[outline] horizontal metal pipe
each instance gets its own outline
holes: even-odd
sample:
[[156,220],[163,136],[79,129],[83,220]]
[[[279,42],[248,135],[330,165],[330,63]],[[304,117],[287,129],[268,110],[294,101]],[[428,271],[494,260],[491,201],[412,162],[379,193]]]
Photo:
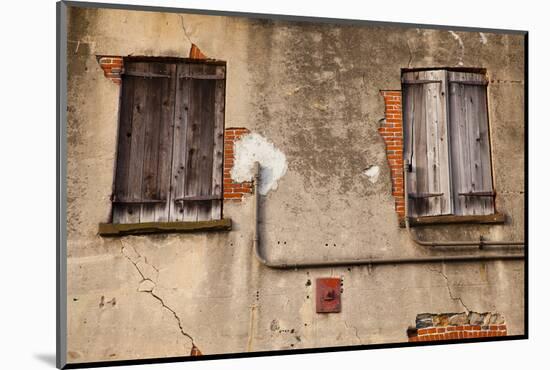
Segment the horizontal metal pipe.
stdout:
[[462,262],[498,260],[520,260],[525,258],[523,254],[502,254],[480,255],[430,256],[391,258],[373,258],[344,260],[326,261],[278,262],[268,261],[261,253],[259,247],[260,243],[258,228],[259,200],[258,185],[260,178],[260,168],[257,162],[254,165],[254,224],[253,247],[255,256],[259,262],[268,267],[278,269],[319,268],[346,266],[373,265],[410,264],[423,263]]
[[256,256],[263,265],[276,269],[319,268],[368,265],[388,265],[407,264],[430,263],[446,263],[469,262],[473,262],[497,260],[521,260],[525,258],[523,254],[514,254],[476,255],[437,256],[415,257],[391,258],[367,259],[346,260],[334,261],[305,262],[299,263],[275,262],[270,262],[257,253]]

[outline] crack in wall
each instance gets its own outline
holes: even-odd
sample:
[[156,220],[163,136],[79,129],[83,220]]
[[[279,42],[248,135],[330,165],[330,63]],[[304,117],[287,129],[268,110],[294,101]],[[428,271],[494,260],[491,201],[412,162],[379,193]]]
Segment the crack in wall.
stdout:
[[413,54],[412,49],[410,45],[408,38],[407,41],[407,45],[409,53],[408,68],[410,68],[412,64],[413,58]]
[[450,287],[448,276],[444,273],[442,269],[440,270],[428,268],[430,269],[430,271],[439,273],[445,280],[446,281],[446,285],[449,295],[451,299],[460,303],[465,310],[466,308],[467,313],[470,313],[471,311],[465,304],[461,298],[460,296],[454,296]]
[[185,26],[184,19],[182,15],[179,15],[181,21],[181,25],[185,36],[188,41],[193,45],[194,44],[191,39],[188,32],[187,31]]
[[[192,347],[192,353],[196,346],[193,337],[184,330],[181,320],[177,313],[172,308],[165,304],[164,300],[154,292],[156,286],[156,282],[149,277],[148,277],[143,273],[138,264],[141,258],[144,262],[144,263],[153,268],[157,273],[159,272],[158,268],[153,265],[147,262],[147,258],[138,253],[134,247],[127,247],[120,238],[121,248],[121,253],[135,268],[137,272],[138,272],[142,279],[139,284],[137,291],[143,293],[148,293],[160,303],[164,309],[168,310],[174,317],[178,325],[180,333],[182,334],[182,336],[190,340]],[[137,257],[136,259],[131,259],[133,258],[124,251],[131,248]],[[148,289],[147,288],[143,289],[141,287],[144,282],[148,282],[153,285]]]
[[358,333],[358,330],[356,326],[349,325],[346,320],[344,323],[345,327],[349,329],[350,328],[354,330],[356,338],[358,339],[361,344],[362,342],[362,340]]

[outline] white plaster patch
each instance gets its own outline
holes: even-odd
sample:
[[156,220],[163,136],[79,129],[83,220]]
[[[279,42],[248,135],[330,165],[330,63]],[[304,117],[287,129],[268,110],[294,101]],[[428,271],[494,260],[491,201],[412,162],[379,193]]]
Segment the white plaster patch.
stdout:
[[378,166],[372,165],[374,166],[370,166],[363,171],[363,175],[367,176],[370,182],[374,184],[375,183],[376,183],[379,177],[380,172],[380,168]]
[[481,32],[479,33],[480,37],[480,42],[483,44],[487,44],[487,38],[484,33]]
[[241,137],[234,145],[235,159],[233,167],[231,171],[231,177],[233,181],[238,182],[251,181],[253,177],[253,167],[255,162],[259,162],[261,169],[260,175],[261,179],[259,189],[260,194],[265,195],[271,190],[277,189],[278,181],[287,171],[287,159],[283,152],[278,149],[264,137],[256,133],[252,133]]

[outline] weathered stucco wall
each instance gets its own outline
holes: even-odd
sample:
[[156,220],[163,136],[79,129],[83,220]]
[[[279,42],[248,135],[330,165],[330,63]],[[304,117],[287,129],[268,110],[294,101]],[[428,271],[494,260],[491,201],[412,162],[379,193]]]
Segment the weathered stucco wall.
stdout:
[[[418,232],[422,238],[478,239],[481,233],[486,239],[524,239],[523,37],[518,35],[310,23],[131,11],[71,8],[69,13],[68,46],[68,362],[75,362],[190,355],[193,344],[204,354],[379,343],[407,342],[406,330],[422,312],[497,312],[505,316],[509,334],[523,334],[523,262],[519,261],[288,270],[271,270],[259,264],[252,254],[253,197],[224,205],[224,216],[234,220],[231,232],[104,238],[97,235],[99,222],[109,222],[116,149],[119,86],[106,79],[96,59],[96,55],[137,55],[187,57],[192,41],[209,57],[227,61],[226,127],[245,127],[268,140],[287,157],[288,167],[277,188],[261,198],[261,231],[264,254],[270,259],[313,259],[396,257],[432,254],[410,242],[404,229],[398,226],[384,144],[376,129],[385,112],[380,89],[400,89],[400,68],[412,67],[482,67],[487,69],[490,128],[498,210],[510,218],[506,225],[427,227]],[[343,277],[343,306],[340,314],[315,314],[314,278],[330,276]],[[381,169],[377,180],[362,173],[372,165]]]

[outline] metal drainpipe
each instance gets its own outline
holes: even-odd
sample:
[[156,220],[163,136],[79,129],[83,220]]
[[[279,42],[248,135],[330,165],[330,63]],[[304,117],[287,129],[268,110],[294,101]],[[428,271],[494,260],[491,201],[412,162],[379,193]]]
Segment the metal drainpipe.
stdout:
[[522,247],[525,245],[525,241],[486,241],[481,238],[477,241],[426,241],[420,240],[414,236],[410,227],[408,212],[408,179],[407,177],[409,164],[407,159],[404,162],[404,193],[405,215],[405,226],[410,240],[421,246],[437,247],[438,246],[479,246],[480,249],[485,245],[515,246]]
[[268,261],[261,253],[259,248],[260,242],[258,226],[259,197],[258,186],[260,179],[260,166],[258,162],[254,163],[254,224],[253,247],[255,256],[259,262],[268,267],[276,269],[320,268],[343,266],[374,265],[401,264],[428,263],[455,262],[481,261],[496,260],[517,260],[524,259],[524,254],[503,254],[481,255],[464,255],[442,256],[410,257],[398,258],[356,259],[350,260],[328,261],[317,262],[313,261],[309,262],[305,261],[299,262],[276,262]]

